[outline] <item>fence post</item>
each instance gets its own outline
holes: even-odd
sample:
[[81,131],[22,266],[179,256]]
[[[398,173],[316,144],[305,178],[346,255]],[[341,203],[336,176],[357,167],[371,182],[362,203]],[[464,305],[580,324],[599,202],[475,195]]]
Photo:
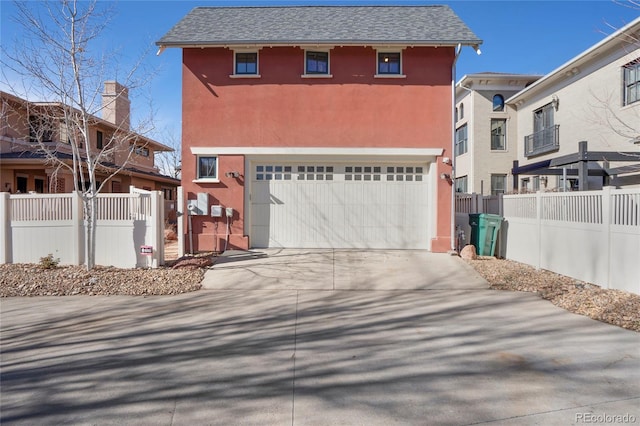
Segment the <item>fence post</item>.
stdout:
[[152,255],[152,261],[151,268],[158,268],[158,259],[161,248],[159,243],[158,222],[160,218],[159,215],[158,197],[155,191],[151,194],[150,200],[151,204],[151,215],[150,219],[152,222],[152,226],[150,227],[151,233],[151,240],[155,250],[153,250]]
[[72,213],[71,217],[73,226],[72,231],[73,257],[72,255],[74,265],[81,265],[85,263],[84,255],[85,253],[84,240],[83,236],[86,231],[84,225],[84,212],[82,199],[77,191],[71,192]]
[[184,246],[185,242],[184,237],[184,210],[183,186],[177,187],[176,206],[177,233],[178,243],[178,257],[183,257],[185,253]]
[[11,263],[12,259],[11,229],[11,217],[9,213],[10,203],[10,195],[7,191],[0,193],[0,264]]
[[164,195],[162,191],[156,191],[157,205],[158,206],[157,213],[157,217],[156,221],[158,232],[158,265],[164,265],[165,252],[164,251],[165,246],[164,243],[164,232],[165,208]]
[[611,272],[612,268],[611,261],[612,256],[611,231],[612,216],[613,206],[611,190],[611,186],[604,186],[601,195],[602,217],[602,228],[604,233],[605,243],[606,262],[607,272],[605,285],[605,289],[609,289],[611,284]]
[[537,260],[535,265],[537,269],[541,269],[542,257],[542,246],[543,248],[542,239],[542,194],[539,190],[536,194],[536,213],[537,235]]
[[471,195],[471,205],[472,203],[471,209],[471,213],[482,213],[482,204],[481,199],[479,194],[473,193]]

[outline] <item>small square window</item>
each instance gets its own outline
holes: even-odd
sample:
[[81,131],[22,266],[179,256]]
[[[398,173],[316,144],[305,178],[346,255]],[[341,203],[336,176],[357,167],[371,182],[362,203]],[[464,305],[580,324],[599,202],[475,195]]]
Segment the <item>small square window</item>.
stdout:
[[235,74],[240,75],[258,75],[258,56],[257,52],[244,52],[242,53],[235,53]]
[[378,74],[387,75],[391,74],[400,75],[401,73],[401,54],[398,52],[378,52],[377,71]]
[[217,157],[213,156],[198,156],[198,172],[197,179],[217,179]]
[[329,74],[329,52],[320,52],[306,51],[305,70],[305,74]]

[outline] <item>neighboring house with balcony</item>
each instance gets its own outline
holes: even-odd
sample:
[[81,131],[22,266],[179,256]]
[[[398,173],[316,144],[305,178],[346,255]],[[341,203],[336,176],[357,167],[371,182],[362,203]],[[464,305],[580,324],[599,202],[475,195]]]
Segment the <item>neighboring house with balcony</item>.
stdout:
[[640,122],[640,17],[506,100],[517,112],[518,163],[511,169],[514,176],[512,189],[520,191],[553,189],[570,190],[600,189],[605,185],[621,187],[640,185]]
[[310,6],[306,7],[206,7],[194,9],[157,42],[161,49],[175,47],[183,49],[183,120],[182,183],[191,213],[189,238],[194,250],[222,250],[228,238],[229,248],[271,247],[428,249],[439,253],[453,248],[451,166],[443,157],[452,157],[453,69],[459,46],[478,46],[482,41],[446,6]]
[[514,160],[518,158],[517,120],[517,116],[514,110],[506,105],[505,100],[539,79],[541,75],[506,74],[488,72],[466,75],[460,79],[456,85],[455,128],[455,192],[496,195],[510,190],[510,175]]
[[[74,191],[74,180],[71,171],[54,166],[56,161],[72,164],[73,160],[72,152],[63,118],[63,105],[53,102],[37,102],[29,101],[5,92],[0,92],[1,111],[0,122],[0,191],[15,193],[68,193]],[[125,166],[103,186],[102,192],[111,193],[129,192],[129,187],[134,186],[142,189],[162,191],[166,199],[174,200],[179,180],[162,174],[154,163],[154,153],[173,149],[142,135],[131,135],[129,123],[130,105],[127,89],[116,82],[105,82],[102,117],[92,117],[89,133],[90,149],[96,152],[112,148],[105,145],[119,139],[111,137],[121,131],[127,134],[125,146],[114,147],[96,172],[96,178],[99,186],[113,171]],[[81,145],[80,152],[87,148]]]
[[506,192],[523,192],[543,190],[571,190],[600,189],[605,185],[624,187],[640,185],[640,18],[544,76],[491,73],[468,74],[456,84],[456,136],[455,179],[457,192],[491,195]]

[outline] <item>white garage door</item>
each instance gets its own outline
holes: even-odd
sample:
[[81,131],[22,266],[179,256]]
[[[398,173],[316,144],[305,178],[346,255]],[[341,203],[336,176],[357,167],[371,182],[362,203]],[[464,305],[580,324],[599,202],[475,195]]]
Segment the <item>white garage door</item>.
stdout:
[[250,203],[251,207],[251,245],[256,248],[273,247],[304,248],[361,248],[428,249],[429,227],[430,206],[427,181],[428,164],[333,164],[329,162],[322,163],[252,163]]

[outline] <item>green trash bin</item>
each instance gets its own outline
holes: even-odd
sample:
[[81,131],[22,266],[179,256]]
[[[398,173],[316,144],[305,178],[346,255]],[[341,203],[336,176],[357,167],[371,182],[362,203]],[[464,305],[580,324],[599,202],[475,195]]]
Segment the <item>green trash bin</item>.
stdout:
[[469,224],[471,227],[471,242],[476,248],[477,255],[482,256],[494,256],[498,233],[500,229],[503,220],[502,216],[491,214],[479,213],[481,214],[469,214]]

